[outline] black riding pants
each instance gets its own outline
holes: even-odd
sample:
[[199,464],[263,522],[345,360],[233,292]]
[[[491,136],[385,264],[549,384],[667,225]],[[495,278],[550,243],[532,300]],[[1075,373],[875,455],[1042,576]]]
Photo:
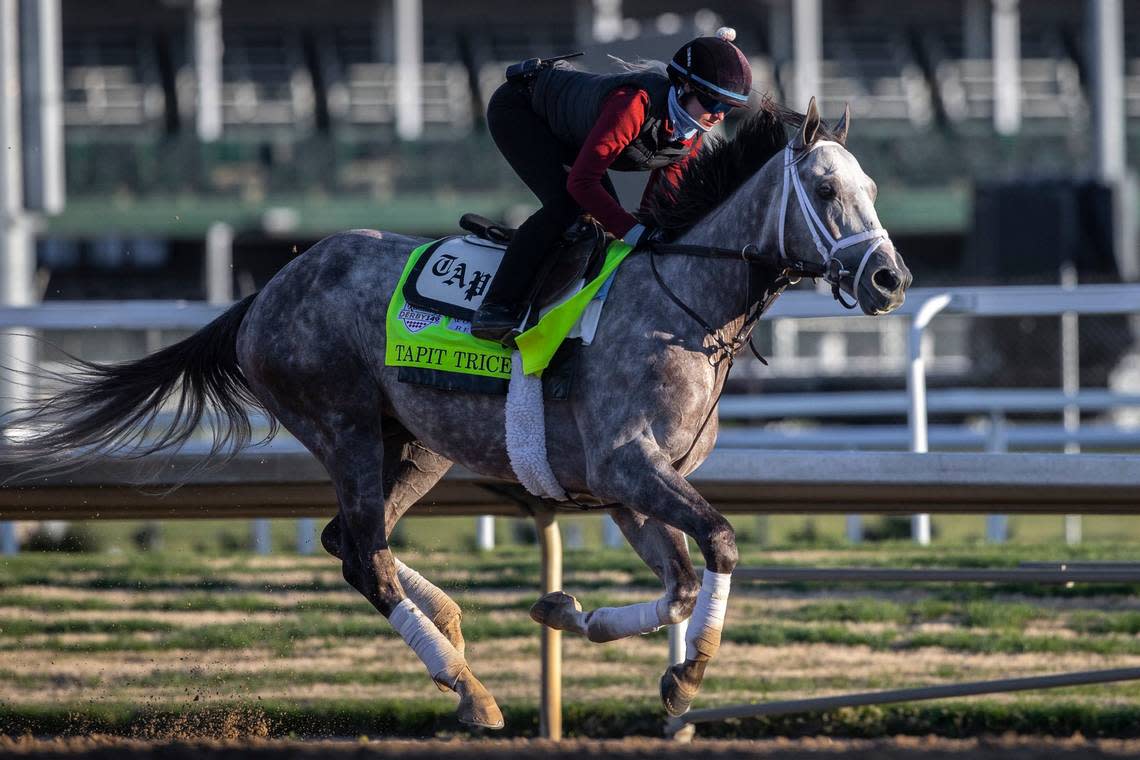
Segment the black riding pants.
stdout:
[[[559,140],[546,123],[532,108],[530,95],[525,85],[506,82],[495,91],[488,104],[487,121],[490,133],[500,151],[517,174],[537,197],[543,206],[521,225],[507,250],[502,264],[485,299],[486,304],[513,305],[522,303],[530,297],[545,258],[563,233],[583,211],[567,192],[568,166],[572,165],[580,148]],[[604,188],[616,199],[617,194],[608,176],[603,179]]]

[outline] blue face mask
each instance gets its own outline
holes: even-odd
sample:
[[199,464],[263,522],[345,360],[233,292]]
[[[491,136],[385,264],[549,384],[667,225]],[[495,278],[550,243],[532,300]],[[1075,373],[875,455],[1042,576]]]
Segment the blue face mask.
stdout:
[[686,111],[679,101],[678,88],[671,87],[669,91],[668,100],[669,116],[676,129],[686,140],[690,139],[698,132],[708,132],[709,128],[704,126]]

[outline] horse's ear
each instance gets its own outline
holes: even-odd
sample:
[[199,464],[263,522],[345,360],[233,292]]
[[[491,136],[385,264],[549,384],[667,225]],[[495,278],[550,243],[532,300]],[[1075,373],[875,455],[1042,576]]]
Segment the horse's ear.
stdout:
[[821,120],[814,95],[809,102],[800,131],[796,137],[796,148],[808,147],[814,143],[818,136]]
[[844,112],[842,116],[836,124],[833,129],[835,140],[841,145],[846,146],[847,139],[850,120],[850,108],[849,104],[845,104]]

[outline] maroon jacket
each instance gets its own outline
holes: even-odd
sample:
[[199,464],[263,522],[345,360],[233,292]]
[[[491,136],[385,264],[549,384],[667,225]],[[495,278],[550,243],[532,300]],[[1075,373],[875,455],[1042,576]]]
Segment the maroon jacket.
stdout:
[[[645,91],[631,87],[619,87],[608,95],[595,125],[582,146],[571,169],[567,183],[567,191],[583,209],[594,217],[610,232],[619,237],[624,236],[637,222],[602,186],[601,181],[607,170],[626,146],[638,136],[645,120],[649,97]],[[690,154],[678,162],[652,171],[642,199],[643,208],[654,188],[661,182],[678,183],[688,162],[700,146],[702,136],[698,133],[691,141],[678,141],[684,145],[690,145]],[[665,129],[671,129],[671,125],[666,122]]]

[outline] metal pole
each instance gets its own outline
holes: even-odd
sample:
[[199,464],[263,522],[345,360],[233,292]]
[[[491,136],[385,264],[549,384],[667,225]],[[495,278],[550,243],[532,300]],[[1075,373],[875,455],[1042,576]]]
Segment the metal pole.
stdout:
[[1125,563],[1102,565],[1091,563],[1029,563],[1015,568],[913,568],[835,567],[821,568],[770,566],[738,568],[733,573],[734,580],[772,583],[805,582],[842,583],[910,582],[921,583],[945,582],[950,583],[1131,583],[1140,581],[1140,563]]
[[221,0],[194,0],[194,34],[195,68],[198,95],[196,127],[199,139],[203,142],[213,142],[221,136],[223,124],[221,92],[222,88],[222,61],[224,48],[221,15]]
[[849,707],[916,701],[1051,688],[1056,688],[1131,680],[1140,680],[1140,668],[1123,668],[1110,670],[1078,672],[1033,677],[1017,678],[871,692],[759,704],[752,704],[696,710],[669,721],[666,727],[667,732],[676,730],[688,723],[716,721],[749,717],[782,715],[807,712],[823,712]]
[[21,94],[25,209],[58,214],[64,207],[64,169],[62,75],[62,53],[59,0],[20,0],[22,90]]
[[[923,347],[926,328],[935,316],[951,304],[952,296],[945,293],[931,297],[921,305],[913,320],[908,336],[908,350],[909,360],[907,382],[909,401],[908,421],[911,435],[911,452],[926,453],[928,448],[925,366],[923,355]],[[912,517],[912,538],[921,545],[928,545],[930,541],[930,514],[919,514]]]
[[422,93],[421,78],[423,58],[423,28],[421,0],[394,0],[396,71],[396,126],[398,136],[405,141],[421,138],[423,131]]
[[477,518],[476,529],[476,541],[478,550],[484,552],[493,551],[495,547],[495,525],[493,516],[485,515]]
[[1012,135],[1019,131],[1021,119],[1020,106],[1020,78],[1019,65],[1020,53],[1018,0],[993,0],[992,39],[994,99],[994,128],[1001,135]]
[[207,300],[212,305],[227,305],[234,300],[233,277],[233,248],[234,232],[231,226],[223,222],[214,222],[208,227],[206,237],[206,282]]
[[[685,641],[688,623],[687,619],[668,627],[668,655],[669,665],[675,665],[683,663],[685,659],[686,649],[686,643]],[[684,545],[686,555],[688,556],[689,552],[688,540]]]
[[19,550],[19,543],[15,523],[10,521],[0,522],[0,555],[7,556],[12,556],[18,554]]
[[311,555],[315,552],[316,546],[316,524],[313,518],[301,518],[297,520],[297,550],[300,555]]
[[1124,38],[1124,20],[1121,0],[1086,0],[1086,24],[1089,55],[1088,65],[1092,106],[1094,169],[1097,178],[1103,182],[1116,182],[1124,178],[1126,169],[1125,157],[1124,72],[1123,42]]
[[[1004,414],[995,410],[990,417],[990,434],[986,449],[990,453],[1005,453],[1008,449],[1008,441],[1006,433],[1006,422]],[[986,515],[986,539],[988,543],[1002,544],[1008,540],[1008,515]]]
[[[35,302],[34,279],[34,249],[31,228],[24,210],[19,41],[19,0],[0,0],[0,306],[25,306]],[[34,361],[35,347],[29,336],[8,333],[0,336],[0,363],[15,370],[26,369]],[[0,421],[5,413],[19,407],[28,395],[19,378],[0,372]],[[4,523],[0,528],[0,552],[15,553],[18,548],[14,523]]]
[[271,524],[269,519],[261,518],[252,521],[252,531],[253,545],[255,553],[259,555],[267,555],[271,553]]
[[[540,738],[556,741],[562,739],[561,676],[561,631],[543,626],[541,637],[542,676],[540,714]],[[542,590],[544,594],[562,589],[562,547],[560,531],[553,513],[546,512],[534,515],[541,548],[542,562]]]
[[809,98],[819,93],[820,73],[820,62],[822,55],[822,27],[821,0],[793,0],[793,29],[795,72],[795,90],[792,105],[798,109],[806,108]]
[[858,544],[862,542],[863,538],[863,523],[861,515],[850,514],[846,516],[846,536],[848,541],[853,544]]
[[[1074,398],[1080,389],[1079,336],[1079,323],[1077,313],[1070,311],[1062,314],[1061,318],[1062,390],[1067,397]],[[1080,409],[1077,403],[1067,404],[1062,415],[1067,438],[1064,450],[1066,454],[1080,454],[1080,445],[1075,436],[1080,427]],[[1064,524],[1065,541],[1069,545],[1078,545],[1082,539],[1082,519],[1079,514],[1065,515]],[[1076,269],[1072,262],[1065,262],[1061,268],[1061,285],[1064,290],[1074,290],[1078,284],[1078,277]]]
[[1140,277],[1140,262],[1135,243],[1135,221],[1134,184],[1127,174],[1124,99],[1123,9],[1120,0],[1086,0],[1086,32],[1092,113],[1093,139],[1093,172],[1098,181],[1112,188],[1112,207],[1113,246],[1121,275],[1126,281]]
[[616,523],[611,516],[607,514],[602,517],[603,543],[608,548],[614,548],[621,547],[624,543],[624,537]]

